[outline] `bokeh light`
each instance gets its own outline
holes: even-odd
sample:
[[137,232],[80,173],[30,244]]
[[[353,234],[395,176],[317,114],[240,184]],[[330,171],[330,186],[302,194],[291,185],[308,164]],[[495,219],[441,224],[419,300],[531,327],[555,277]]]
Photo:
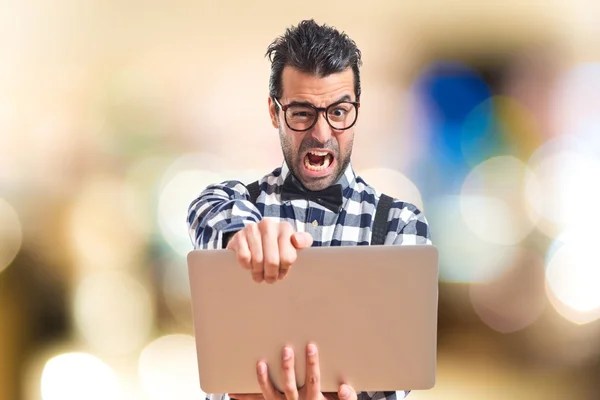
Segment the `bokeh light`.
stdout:
[[[577,135],[585,131],[587,127],[594,126],[597,134],[600,127],[599,121],[600,99],[600,62],[593,63],[582,63],[567,69],[557,82],[552,98],[552,111],[553,121],[559,134],[568,136]],[[595,141],[596,145],[600,143],[597,136],[588,138]]]
[[178,324],[182,327],[192,331],[191,293],[187,264],[181,258],[174,255],[172,258],[167,258],[164,263],[161,287],[164,299],[165,305],[170,313]]
[[77,285],[73,302],[75,322],[77,329],[88,344],[99,353],[113,356],[130,354],[141,348],[147,339],[152,328],[154,313],[152,301],[149,292],[137,279],[123,271],[100,271],[87,276]]
[[469,291],[471,303],[475,311],[484,323],[494,330],[503,333],[509,333],[521,330],[532,324],[540,317],[546,306],[545,291],[545,276],[544,259],[541,255],[529,250],[519,247],[513,247],[507,249],[499,259],[499,264],[509,266],[504,272],[491,282],[471,284]]
[[533,230],[535,223],[528,214],[524,201],[526,184],[533,179],[533,175],[524,163],[511,156],[501,156],[492,158],[475,167],[466,178],[462,188],[461,199],[461,209],[462,215],[468,227],[478,236],[488,242],[504,245],[513,245],[519,243]]
[[18,151],[21,144],[22,138],[16,134],[19,128],[17,126],[20,120],[16,114],[17,113],[15,103],[7,98],[0,97],[0,149],[2,149],[2,157],[0,157],[0,184],[14,184],[23,178],[23,171],[19,169]]
[[159,338],[148,344],[139,357],[139,375],[142,387],[150,400],[168,400],[172,399],[189,400],[203,399],[205,395],[200,388],[195,341],[193,336],[180,334],[172,334]]
[[[483,146],[495,148],[495,143],[489,143],[479,139],[486,132],[479,132],[484,127],[472,125],[478,129],[468,129],[470,125],[464,126],[476,106],[485,102],[492,94],[490,86],[478,72],[468,64],[452,60],[431,62],[421,71],[412,86],[412,93],[414,113],[411,129],[417,132],[414,136],[419,138],[424,156],[422,162],[415,163],[409,173],[418,184],[422,193],[428,197],[449,194],[456,194],[470,168],[469,161],[465,158],[463,142],[470,140]],[[479,162],[483,161],[485,158],[479,158]]]
[[0,197],[0,273],[7,267],[10,265],[18,253],[22,243],[22,229],[19,217],[17,213],[11,205],[7,201]]
[[423,201],[419,190],[413,182],[402,173],[388,168],[371,168],[357,171],[357,175],[364,179],[366,183],[377,189],[379,191],[391,196],[413,204],[418,207],[421,211],[424,211]]
[[221,173],[211,171],[223,171],[223,161],[215,157],[203,154],[181,156],[165,172],[161,180],[157,214],[160,231],[167,244],[179,255],[186,256],[191,249],[191,243],[186,222],[189,205],[210,184],[222,182],[224,179]]
[[67,233],[71,243],[74,262],[82,273],[102,269],[131,269],[136,265],[140,255],[141,245],[145,241],[148,230],[147,220],[142,212],[144,208],[138,208],[138,203],[142,203],[137,192],[121,180],[107,176],[90,177],[73,200],[73,204],[67,223]]
[[535,178],[528,181],[526,191],[526,198],[530,215],[539,215],[538,228],[552,239],[562,231],[577,228],[585,230],[591,234],[591,230],[600,220],[600,209],[597,205],[600,201],[600,191],[597,186],[591,183],[596,181],[600,175],[600,160],[589,153],[582,142],[561,140],[546,142],[533,156],[529,163]]
[[548,297],[555,308],[564,318],[578,324],[583,324],[595,321],[600,317],[600,293],[598,289],[600,282],[600,255],[597,251],[597,246],[593,236],[579,234],[557,239],[558,243],[552,249],[552,253],[548,257],[546,269]]
[[118,380],[113,370],[104,362],[95,356],[84,353],[66,353],[54,357],[47,361],[42,373],[41,382],[41,392],[42,400],[76,400],[87,399],[92,400],[121,399]]
[[503,256],[506,252],[507,246],[491,243],[484,240],[470,229],[461,214],[461,196],[443,196],[427,203],[427,216],[431,229],[432,240],[440,249],[439,274],[442,282],[459,282],[463,283],[488,282],[494,279],[507,269],[509,265],[505,263]]
[[425,68],[414,83],[413,89],[421,103],[424,113],[419,121],[421,128],[435,150],[443,154],[450,164],[457,166],[464,162],[463,152],[460,146],[464,128],[465,121],[472,112],[473,108],[482,103],[491,96],[491,91],[488,85],[475,69],[463,63],[455,61],[434,62]]
[[460,140],[461,146],[465,159],[471,166],[475,166],[488,158],[504,154],[509,154],[523,160],[527,160],[542,142],[542,135],[535,118],[529,110],[515,99],[502,96],[493,96],[476,106],[465,119]]

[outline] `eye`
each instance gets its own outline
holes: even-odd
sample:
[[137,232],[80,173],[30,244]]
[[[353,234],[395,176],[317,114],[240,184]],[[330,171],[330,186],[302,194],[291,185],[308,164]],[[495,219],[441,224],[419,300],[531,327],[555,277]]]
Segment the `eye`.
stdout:
[[293,117],[307,117],[313,115],[308,111],[297,111],[292,114]]
[[314,118],[314,110],[310,108],[306,107],[290,107],[287,114],[289,119],[298,120],[305,120]]
[[329,110],[329,117],[338,120],[346,117],[350,111],[348,106],[346,105],[339,105]]

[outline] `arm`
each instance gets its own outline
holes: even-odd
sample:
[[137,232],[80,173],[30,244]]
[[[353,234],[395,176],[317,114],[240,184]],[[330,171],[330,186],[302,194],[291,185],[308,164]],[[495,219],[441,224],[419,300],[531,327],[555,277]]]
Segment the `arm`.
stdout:
[[229,181],[208,186],[190,205],[188,211],[187,224],[190,237],[195,248],[200,249],[218,249],[226,247],[226,242],[231,235],[250,224],[259,222],[262,218],[260,213],[255,206],[249,199],[249,194],[245,186],[240,181]]
[[423,213],[417,207],[412,204],[398,201],[394,201],[389,218],[389,230],[386,239],[386,244],[401,245],[432,245],[430,229],[428,222]]

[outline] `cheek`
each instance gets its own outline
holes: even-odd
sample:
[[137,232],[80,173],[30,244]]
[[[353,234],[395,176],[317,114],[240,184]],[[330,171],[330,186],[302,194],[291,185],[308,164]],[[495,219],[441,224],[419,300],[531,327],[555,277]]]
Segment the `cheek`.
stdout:
[[339,147],[340,153],[345,154],[350,151],[353,145],[353,139],[354,137],[353,132],[345,132],[337,136],[337,140]]
[[281,141],[284,146],[286,151],[291,154],[295,154],[298,150],[300,146],[301,142],[301,138],[297,137],[300,135],[296,135],[285,130],[280,129],[280,133]]

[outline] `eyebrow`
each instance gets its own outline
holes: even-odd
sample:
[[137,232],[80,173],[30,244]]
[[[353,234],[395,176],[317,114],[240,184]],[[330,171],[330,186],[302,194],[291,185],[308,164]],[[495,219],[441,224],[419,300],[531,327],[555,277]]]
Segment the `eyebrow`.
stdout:
[[[288,102],[288,106],[310,106],[308,107],[314,106],[312,103],[305,101],[293,101],[289,103]],[[339,98],[330,104],[333,104],[344,101],[351,101],[351,96],[347,94]]]

